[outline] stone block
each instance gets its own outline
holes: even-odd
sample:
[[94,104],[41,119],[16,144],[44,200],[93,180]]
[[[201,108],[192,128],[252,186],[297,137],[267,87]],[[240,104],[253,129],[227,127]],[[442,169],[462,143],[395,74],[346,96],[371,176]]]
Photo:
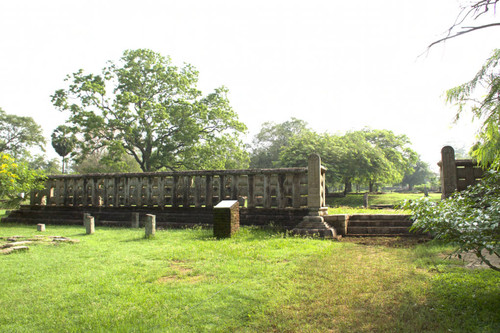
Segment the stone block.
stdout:
[[86,234],[94,234],[95,230],[95,221],[94,217],[87,213],[85,213],[84,216],[84,225],[86,229]]
[[214,236],[217,238],[229,238],[236,233],[239,229],[240,224],[239,209],[239,202],[236,200],[224,200],[214,207],[213,214],[213,220]]
[[151,214],[147,214],[146,216],[145,227],[145,236],[146,238],[150,238],[154,236],[156,232],[156,216]]
[[46,231],[45,230],[45,224],[37,224],[37,231],[42,232]]

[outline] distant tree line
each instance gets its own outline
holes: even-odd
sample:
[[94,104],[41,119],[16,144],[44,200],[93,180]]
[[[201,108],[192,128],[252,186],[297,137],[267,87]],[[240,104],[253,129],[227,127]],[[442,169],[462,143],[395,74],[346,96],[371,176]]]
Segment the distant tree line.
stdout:
[[327,177],[327,183],[330,188],[342,186],[344,193],[353,192],[353,183],[359,188],[363,185],[368,187],[369,191],[374,191],[383,185],[403,184],[412,189],[415,185],[427,183],[435,177],[425,162],[421,161],[417,153],[410,148],[410,140],[404,135],[397,135],[388,130],[377,130],[366,128],[359,131],[350,131],[342,135],[335,135],[327,133],[317,133],[310,129],[305,121],[294,118],[279,124],[267,122],[263,124],[261,131],[256,135],[253,141],[250,162],[251,167],[260,168],[283,167],[295,167],[307,165],[307,157],[312,153],[318,153],[322,159],[322,164],[328,168]]

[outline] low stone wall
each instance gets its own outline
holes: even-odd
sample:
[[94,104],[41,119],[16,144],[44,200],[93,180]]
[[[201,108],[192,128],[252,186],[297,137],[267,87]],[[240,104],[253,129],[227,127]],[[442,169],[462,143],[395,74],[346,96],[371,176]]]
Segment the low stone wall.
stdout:
[[[165,208],[151,207],[68,207],[46,206],[24,206],[17,210],[11,212],[8,217],[2,219],[3,222],[15,222],[35,225],[41,223],[56,225],[83,225],[83,214],[87,213],[94,217],[96,226],[109,226],[132,227],[133,213],[139,213],[141,217],[140,226],[144,226],[143,217],[147,214],[156,215],[156,225],[160,228],[177,228],[201,226],[213,226],[213,208],[177,207],[178,208],[169,207]],[[309,209],[279,209],[273,208],[269,209],[257,208],[240,208],[240,225],[247,225],[264,226],[273,225],[287,230],[292,229],[309,213]]]

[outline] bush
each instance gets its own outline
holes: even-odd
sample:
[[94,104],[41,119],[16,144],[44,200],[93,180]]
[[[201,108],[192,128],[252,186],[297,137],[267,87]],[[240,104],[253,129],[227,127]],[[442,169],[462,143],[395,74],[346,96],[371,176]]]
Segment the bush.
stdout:
[[491,268],[500,272],[500,268],[491,263],[483,254],[485,249],[490,255],[500,256],[500,171],[488,170],[481,182],[461,192],[454,193],[450,198],[437,202],[432,202],[425,198],[415,201],[407,201],[403,204],[403,208],[411,210],[414,221],[412,229],[423,230],[446,242],[458,247],[455,253],[467,252],[472,251]]
[[4,207],[13,207],[18,205],[23,199],[25,195],[33,189],[38,189],[43,188],[44,177],[43,172],[39,171],[30,170],[26,163],[17,163],[9,154],[0,154],[0,199]]

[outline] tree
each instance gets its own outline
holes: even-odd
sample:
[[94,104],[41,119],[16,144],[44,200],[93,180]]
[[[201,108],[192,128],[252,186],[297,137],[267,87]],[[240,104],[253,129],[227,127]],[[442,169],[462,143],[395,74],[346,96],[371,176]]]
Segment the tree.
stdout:
[[[500,63],[500,49],[496,49],[480,70],[471,81],[451,89],[447,91],[447,102],[457,104],[458,108],[456,116],[457,121],[463,113],[465,109],[471,110],[474,118],[482,122],[480,131],[477,137],[478,140],[472,149],[472,155],[485,167],[489,165],[499,170],[500,166]],[[476,96],[484,93],[484,97],[478,99]]]
[[432,202],[426,199],[405,202],[402,208],[411,209],[414,222],[411,230],[422,230],[433,233],[435,237],[447,243],[457,246],[456,253],[460,253],[472,251],[491,268],[500,272],[500,268],[488,260],[484,255],[485,250],[491,255],[500,256],[500,172],[495,170],[489,170],[482,181],[464,191],[455,193],[450,197],[439,202]]
[[250,159],[250,166],[256,168],[270,168],[279,166],[280,156],[281,151],[286,147],[287,147],[291,138],[307,130],[307,123],[304,121],[293,117],[288,121],[278,124],[271,122],[267,122],[263,123],[261,130],[253,139],[253,147]]
[[407,156],[413,156],[414,152],[405,146],[408,142],[404,136],[397,136],[390,131],[368,130],[348,132],[342,136],[326,134],[319,134],[309,130],[305,130],[298,135],[292,137],[286,147],[282,148],[280,156],[280,166],[294,167],[307,165],[307,157],[312,153],[320,154],[323,164],[328,168],[327,177],[327,182],[330,186],[344,184],[344,193],[352,192],[352,182],[370,184],[372,188],[376,182],[384,183],[393,181],[400,182],[403,176],[402,170],[406,170],[409,162],[405,160]]
[[500,22],[489,22],[485,24],[473,25],[472,21],[475,21],[486,14],[491,12],[496,13],[496,6],[499,0],[481,0],[477,1],[467,2],[467,4],[461,7],[461,9],[454,22],[448,30],[445,36],[432,43],[428,46],[428,49],[435,45],[446,41],[469,33],[487,28],[496,27],[500,27]]
[[63,125],[59,125],[53,132],[51,136],[51,142],[54,149],[62,158],[62,173],[65,174],[65,157],[73,151],[77,142],[77,138],[72,132],[70,127]]
[[105,148],[111,155],[125,153],[133,157],[144,171],[169,170],[197,168],[201,165],[210,166],[209,161],[199,159],[200,156],[210,157],[214,164],[221,165],[218,159],[224,156],[209,154],[221,150],[214,145],[228,143],[222,138],[232,138],[233,149],[243,150],[243,145],[239,140],[239,136],[246,131],[246,126],[238,121],[238,117],[229,104],[228,91],[225,87],[218,88],[212,93],[205,96],[196,88],[199,73],[193,66],[186,64],[181,68],[171,65],[171,59],[147,49],[126,50],[118,63],[109,62],[100,75],[86,74],[81,70],[67,77],[66,81],[70,81],[68,88],[57,90],[52,97],[52,102],[59,110],[70,112],[69,124],[73,132],[79,136],[78,147],[82,156],[96,150]]
[[44,151],[45,138],[43,137],[41,127],[30,117],[25,117],[7,114],[5,111],[0,108],[0,153],[10,154],[15,157],[18,157],[24,154],[30,148],[37,146]]
[[16,162],[14,158],[7,154],[2,153],[0,156],[0,197],[4,207],[13,207],[18,205],[22,200],[23,202],[26,193],[30,193],[32,189],[42,189],[43,187],[44,177],[43,172],[30,170],[25,162]]
[[59,161],[55,158],[51,159],[47,159],[46,156],[41,155],[29,156],[25,155],[23,159],[29,169],[35,171],[42,172],[49,175],[57,174],[60,172],[61,168]]
[[413,192],[413,187],[416,185],[426,184],[432,180],[436,177],[433,172],[429,169],[429,165],[419,158],[412,166],[412,170],[406,172],[401,183],[404,185],[408,185],[408,190]]
[[374,165],[376,168],[371,172],[369,182],[369,191],[372,192],[374,184],[378,182],[383,183],[391,183],[393,184],[401,182],[405,174],[412,170],[412,166],[417,160],[417,153],[410,148],[409,149],[410,141],[405,135],[397,135],[389,130],[373,130],[365,128],[363,132],[366,139],[372,145],[373,149],[379,149],[383,156],[378,165]]
[[85,156],[79,156],[76,160],[77,162],[72,165],[72,171],[78,174],[101,173],[119,173],[132,172],[137,173],[142,171],[139,165],[133,157],[124,153],[120,154],[110,154],[105,148],[100,150],[97,150]]

